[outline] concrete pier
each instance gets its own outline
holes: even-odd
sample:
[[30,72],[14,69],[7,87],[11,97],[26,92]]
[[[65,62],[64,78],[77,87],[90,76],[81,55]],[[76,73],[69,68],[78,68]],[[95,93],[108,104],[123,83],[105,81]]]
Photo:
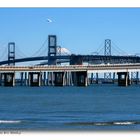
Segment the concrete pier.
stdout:
[[28,84],[27,73],[26,71],[25,74],[25,76],[24,83],[26,87]]
[[72,80],[72,73],[70,72],[66,72],[66,86],[72,86],[73,85]]
[[21,78],[20,85],[23,86],[24,82],[23,76],[24,74],[22,71],[20,74]]
[[117,73],[118,77],[118,86],[126,86],[130,85],[129,72],[119,72]]
[[131,84],[138,84],[139,82],[139,72],[131,72]]
[[47,75],[48,73],[47,78],[47,85],[49,86],[53,86],[54,84],[54,72],[48,72]]
[[115,72],[113,72],[113,78],[112,81],[114,85],[115,82]]
[[54,85],[57,86],[64,86],[64,72],[54,72]]
[[29,86],[41,86],[41,73],[39,72],[29,72],[29,80],[28,78],[29,82]]
[[2,73],[0,73],[0,87],[2,84]]
[[87,72],[86,71],[82,71],[80,72],[76,72],[76,85],[79,86],[87,86],[88,85],[88,81]]
[[15,86],[15,73],[11,73],[13,72],[9,73],[2,73],[3,76],[4,74],[4,86]]
[[[87,86],[88,84],[88,80],[87,71],[81,71],[79,72],[72,72],[72,80],[74,85],[77,86]],[[70,61],[70,65],[82,65],[83,64],[83,60],[81,56],[80,55],[78,56],[72,55]]]
[[98,73],[91,73],[90,84],[95,84],[93,83],[98,84],[99,82]]
[[72,73],[72,81],[74,86],[88,86],[88,79],[87,72],[86,71],[82,71],[80,72],[76,72]]
[[43,75],[43,84],[45,87],[47,83],[46,78],[46,72],[44,72]]

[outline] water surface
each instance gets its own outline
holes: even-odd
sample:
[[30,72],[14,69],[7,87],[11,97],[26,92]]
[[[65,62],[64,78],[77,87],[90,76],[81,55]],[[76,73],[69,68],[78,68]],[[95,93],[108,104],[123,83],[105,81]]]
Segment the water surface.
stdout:
[[86,87],[23,87],[0,87],[0,130],[15,130],[32,131],[37,130],[37,131],[68,130],[70,131],[75,130],[136,130],[140,130],[140,85],[135,85],[127,87],[119,87],[116,85],[110,85],[100,84]]

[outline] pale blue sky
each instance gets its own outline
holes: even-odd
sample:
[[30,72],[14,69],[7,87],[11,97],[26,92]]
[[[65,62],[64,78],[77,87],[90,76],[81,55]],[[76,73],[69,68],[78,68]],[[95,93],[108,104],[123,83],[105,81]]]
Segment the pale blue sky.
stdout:
[[[69,49],[72,53],[79,54],[90,54],[95,51],[99,48],[101,44],[103,45],[104,40],[109,38],[121,49],[130,54],[140,53],[140,8],[28,8],[0,8],[0,48],[5,47],[9,41],[15,41],[15,42],[20,50],[29,56],[33,54],[37,50],[38,50],[46,39],[49,34],[56,34],[58,37],[58,44],[64,47]],[[53,22],[48,24],[47,18],[50,18]]]

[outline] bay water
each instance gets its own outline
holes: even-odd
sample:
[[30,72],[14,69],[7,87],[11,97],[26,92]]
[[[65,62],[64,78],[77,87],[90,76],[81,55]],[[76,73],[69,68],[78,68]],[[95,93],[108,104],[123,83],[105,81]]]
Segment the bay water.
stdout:
[[51,86],[39,87],[17,86],[13,87],[0,87],[0,130],[9,130],[32,131],[82,131],[93,131],[100,130],[98,131],[107,130],[140,130],[140,85],[133,85],[126,87],[119,87],[115,84],[97,84],[86,87],[67,86],[65,87],[55,87]]

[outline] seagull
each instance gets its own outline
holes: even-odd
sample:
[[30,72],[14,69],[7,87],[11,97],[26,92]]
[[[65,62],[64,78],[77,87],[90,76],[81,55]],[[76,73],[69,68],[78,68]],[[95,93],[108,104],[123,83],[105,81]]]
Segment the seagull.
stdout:
[[51,19],[47,19],[47,22],[50,23],[53,21]]

